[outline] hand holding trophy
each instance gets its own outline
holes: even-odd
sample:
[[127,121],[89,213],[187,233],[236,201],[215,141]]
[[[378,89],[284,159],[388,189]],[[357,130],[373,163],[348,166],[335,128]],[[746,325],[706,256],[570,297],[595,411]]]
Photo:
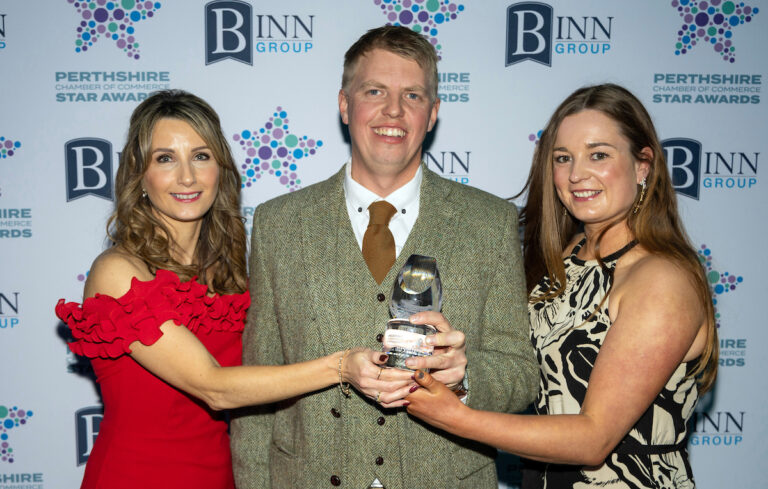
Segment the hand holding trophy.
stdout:
[[431,356],[434,348],[423,341],[427,335],[435,334],[437,330],[433,326],[412,323],[407,319],[414,313],[430,310],[440,311],[442,307],[442,290],[440,277],[435,258],[415,254],[410,256],[396,278],[390,303],[390,312],[393,319],[389,320],[383,340],[383,351],[388,354],[387,366],[409,370],[405,363],[406,359],[415,356]]

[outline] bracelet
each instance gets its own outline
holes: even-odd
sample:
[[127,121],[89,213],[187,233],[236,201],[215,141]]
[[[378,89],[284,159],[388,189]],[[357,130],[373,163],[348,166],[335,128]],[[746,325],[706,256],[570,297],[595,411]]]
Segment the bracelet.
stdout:
[[464,378],[458,383],[454,386],[448,388],[453,392],[461,399],[462,399],[464,403],[468,394],[468,374],[465,368]]
[[349,353],[350,349],[346,349],[342,354],[339,359],[338,365],[338,369],[339,387],[341,391],[346,397],[350,397],[350,387],[348,383],[344,383],[342,374],[343,364],[344,357]]

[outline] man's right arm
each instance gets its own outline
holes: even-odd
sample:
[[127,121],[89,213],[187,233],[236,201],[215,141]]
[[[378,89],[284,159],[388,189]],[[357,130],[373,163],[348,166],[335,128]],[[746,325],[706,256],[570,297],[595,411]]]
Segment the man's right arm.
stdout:
[[[243,364],[283,364],[282,349],[276,316],[274,308],[272,281],[267,264],[269,259],[263,232],[267,227],[259,217],[264,208],[260,205],[254,213],[249,268],[251,303],[243,336]],[[242,409],[233,414],[231,429],[231,443],[234,473],[237,487],[241,489],[261,489],[270,487],[269,460],[269,448],[271,444],[274,408],[271,404]]]

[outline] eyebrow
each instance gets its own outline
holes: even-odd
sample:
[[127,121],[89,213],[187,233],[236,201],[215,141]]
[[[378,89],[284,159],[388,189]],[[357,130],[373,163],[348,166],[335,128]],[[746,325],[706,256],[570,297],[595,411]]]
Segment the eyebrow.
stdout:
[[[616,149],[616,148],[617,147],[612,144],[605,142],[595,142],[591,143],[587,143],[586,147],[591,149],[597,147],[603,146],[607,146]],[[567,148],[563,147],[556,147],[552,149],[554,150],[552,151],[559,151],[566,152],[570,151]]]
[[[175,153],[174,149],[168,148],[155,148],[152,152],[153,154],[157,152],[164,152]],[[191,152],[199,151],[201,150],[208,149],[210,148],[206,145],[197,147],[191,149]]]
[[588,143],[587,146],[588,148],[592,148],[600,146],[607,146],[613,148],[615,148],[616,147],[612,144],[605,142],[595,142],[591,143]]
[[[388,88],[386,85],[376,81],[370,80],[361,83],[360,87],[363,91],[368,88],[384,88],[384,89]],[[415,85],[413,86],[405,87],[403,91],[419,91],[426,92],[426,88],[420,85]]]

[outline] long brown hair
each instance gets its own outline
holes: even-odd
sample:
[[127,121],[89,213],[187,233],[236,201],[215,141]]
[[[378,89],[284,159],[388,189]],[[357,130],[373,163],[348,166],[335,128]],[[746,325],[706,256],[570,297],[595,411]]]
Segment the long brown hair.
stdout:
[[[172,270],[184,281],[196,276],[215,293],[242,293],[247,287],[245,228],[240,213],[240,196],[241,180],[225,137],[222,132],[218,115],[203,99],[181,90],[167,90],[154,93],[138,105],[132,114],[126,143],[121,155],[115,183],[116,202],[114,211],[107,223],[107,233],[113,243],[142,260],[154,274],[158,269]],[[142,195],[142,179],[150,162],[151,138],[155,124],[166,117],[187,122],[207,144],[220,168],[217,196],[203,219],[199,238],[191,265],[181,264],[172,257],[171,250],[173,246],[171,235],[166,225],[153,214],[150,200]]]
[[[634,204],[619,221],[625,221],[635,240],[650,253],[668,257],[680,266],[689,276],[706,314],[707,328],[707,343],[693,373],[700,376],[701,391],[706,391],[715,380],[719,354],[718,343],[711,292],[699,259],[684,230],[678,214],[676,198],[662,150],[650,116],[640,101],[626,89],[613,83],[580,88],[565,99],[555,111],[542,133],[534,155],[532,167],[523,193],[527,192],[527,201],[520,217],[524,230],[523,249],[528,294],[547,276],[548,289],[529,299],[534,302],[558,296],[564,292],[566,279],[562,256],[563,250],[580,228],[580,223],[569,214],[557,196],[553,175],[553,152],[558,130],[564,118],[587,109],[599,111],[612,119],[630,144],[630,149],[635,159],[649,162],[649,173],[646,180],[647,186],[643,200],[639,205],[640,191]],[[647,146],[653,153],[653,159],[649,160],[640,153]],[[599,244],[602,234],[597,238],[596,253],[601,264]]]

